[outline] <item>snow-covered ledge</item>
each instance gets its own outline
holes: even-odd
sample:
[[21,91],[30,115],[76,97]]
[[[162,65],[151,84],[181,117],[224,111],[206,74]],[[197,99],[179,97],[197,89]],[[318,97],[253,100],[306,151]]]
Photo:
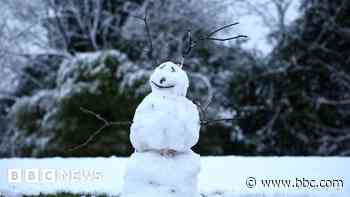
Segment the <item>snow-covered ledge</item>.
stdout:
[[[276,193],[284,194],[281,196],[314,196],[321,197],[325,196],[346,197],[350,196],[350,174],[349,170],[350,162],[350,158],[338,157],[250,157],[229,156],[225,157],[201,157],[201,172],[199,176],[199,187],[201,192],[210,196],[222,196],[217,194],[224,193],[224,196],[263,196],[258,194],[264,194],[264,196],[276,196]],[[61,191],[66,191],[74,193],[88,192],[105,193],[112,195],[116,195],[120,193],[122,188],[124,171],[126,167],[127,158],[111,157],[109,158],[62,158],[32,159],[26,158],[0,159],[0,194],[7,196],[22,193],[26,194],[51,193],[55,193]],[[53,169],[56,173],[69,172],[73,173],[80,170],[85,170],[90,173],[89,180],[83,180],[77,181],[67,178],[63,180],[57,180],[53,183],[42,181],[38,183],[26,183],[22,177],[22,183],[8,183],[8,169],[26,170],[31,169],[39,169],[40,173],[47,169]],[[261,179],[290,179],[294,181],[297,178],[301,178],[315,179],[319,181],[322,179],[341,179],[345,182],[343,188],[319,188],[315,189],[295,188],[290,189],[281,187],[279,188],[265,188],[260,184]],[[253,188],[248,188],[246,184],[248,177],[254,177],[257,181],[257,186]]]

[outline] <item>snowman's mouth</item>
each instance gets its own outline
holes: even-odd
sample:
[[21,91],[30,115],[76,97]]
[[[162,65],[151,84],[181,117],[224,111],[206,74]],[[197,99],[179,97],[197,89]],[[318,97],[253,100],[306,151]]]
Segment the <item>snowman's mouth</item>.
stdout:
[[151,81],[156,87],[162,89],[166,89],[175,87],[175,85],[171,85],[163,86],[156,83],[152,81]]

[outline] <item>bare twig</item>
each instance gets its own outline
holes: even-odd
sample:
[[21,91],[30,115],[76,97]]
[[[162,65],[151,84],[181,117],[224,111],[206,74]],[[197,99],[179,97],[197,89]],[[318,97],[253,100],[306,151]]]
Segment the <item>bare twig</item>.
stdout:
[[123,126],[127,125],[128,126],[132,124],[132,122],[130,121],[124,121],[112,122],[107,120],[100,115],[90,110],[80,107],[80,110],[85,113],[93,116],[104,123],[102,126],[91,135],[89,137],[85,142],[72,148],[68,149],[69,152],[75,151],[84,147],[90,143],[93,139],[105,129],[111,126]]
[[190,53],[191,50],[193,46],[193,42],[191,32],[191,30],[188,30],[185,40],[186,40],[185,47],[183,48],[182,55],[183,58]]
[[150,8],[146,7],[144,16],[143,17],[137,16],[132,16],[135,18],[143,21],[145,25],[146,35],[148,40],[149,46],[148,55],[150,59],[151,57],[151,61],[152,59],[154,65],[157,65],[157,61],[154,59],[153,54],[153,43],[148,19],[149,19],[148,14],[148,9]]
[[[101,116],[101,115],[94,112],[85,108],[81,107],[80,106],[80,110],[85,113],[93,116],[97,119],[104,123],[103,124],[98,130],[97,130],[88,137],[88,139],[81,144],[80,144],[69,149],[68,148],[68,152],[72,152],[82,148],[86,146],[98,135],[105,129],[111,126],[130,126],[132,123],[132,121],[109,121]],[[235,117],[233,118],[227,118],[208,120],[201,120],[200,123],[203,126],[209,125],[214,123],[226,121],[232,121],[238,118]]]
[[195,40],[192,38],[191,31],[188,31],[187,38],[188,39],[186,39],[188,43],[185,46],[187,47],[183,50],[182,55],[183,60],[187,55],[189,55],[192,49],[197,46],[198,43],[205,40],[220,41],[226,41],[233,40],[241,38],[247,38],[249,37],[245,35],[241,35],[225,38],[220,38],[212,37],[219,32],[228,28],[240,24],[237,22],[234,23],[230,24],[217,28],[212,31],[207,35],[201,38],[199,38]]
[[86,146],[88,144],[102,131],[109,126],[105,124],[106,125],[104,125],[101,127],[91,135],[89,137],[85,142],[79,145],[72,148],[68,149],[69,152],[72,152],[77,150],[81,148]]
[[203,38],[206,39],[212,37],[212,36],[221,31],[228,28],[239,24],[238,22],[234,22],[236,23],[229,24],[214,30],[215,31],[210,32],[206,37],[207,38]]
[[215,123],[219,122],[223,122],[232,121],[237,119],[239,119],[235,117],[233,118],[224,118],[220,119],[204,120],[200,121],[200,124],[203,126],[209,125]]
[[202,38],[197,39],[200,40],[208,40],[221,41],[225,41],[232,40],[240,38],[248,38],[248,36],[244,35],[240,35],[232,37],[226,38],[217,38],[213,37],[213,36],[221,31],[233,26],[235,26],[239,24],[238,22],[230,24],[229,24],[214,30],[211,32],[206,36]]
[[256,131],[256,133],[262,135],[265,131],[270,130],[272,130],[274,126],[277,119],[278,119],[282,109],[281,105],[278,105],[275,112],[273,116],[268,122],[265,126]]
[[49,5],[54,12],[54,19],[60,34],[61,34],[62,37],[64,42],[63,43],[66,49],[68,48],[69,44],[70,41],[66,32],[64,28],[63,22],[62,21],[58,15],[59,15],[59,11],[57,6],[56,6],[54,2],[50,1],[48,1]]
[[249,38],[247,36],[243,35],[239,35],[237,36],[226,38],[207,38],[207,40],[220,41],[227,41],[236,39],[241,38]]
[[338,100],[332,100],[321,97],[322,98],[317,98],[316,101],[318,104],[333,105],[350,105],[350,99]]

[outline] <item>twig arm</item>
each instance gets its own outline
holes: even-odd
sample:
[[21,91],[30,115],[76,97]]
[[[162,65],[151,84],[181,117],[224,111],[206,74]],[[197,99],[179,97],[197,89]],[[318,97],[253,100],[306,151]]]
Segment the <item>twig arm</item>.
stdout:
[[132,121],[109,121],[102,117],[101,115],[94,112],[85,108],[81,107],[80,108],[80,109],[82,112],[93,116],[104,123],[101,127],[88,137],[88,139],[84,142],[83,143],[68,149],[68,153],[69,152],[75,151],[82,148],[86,146],[98,135],[105,129],[111,126],[130,126],[132,123]]

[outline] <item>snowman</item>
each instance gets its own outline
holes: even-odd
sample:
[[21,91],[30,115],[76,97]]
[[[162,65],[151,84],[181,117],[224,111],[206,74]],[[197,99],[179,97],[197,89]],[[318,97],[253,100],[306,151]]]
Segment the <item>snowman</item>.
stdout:
[[200,170],[200,156],[190,149],[198,142],[200,126],[199,113],[197,107],[189,100],[185,97],[189,86],[189,81],[187,75],[181,67],[171,62],[165,62],[158,66],[154,71],[150,78],[149,82],[152,90],[150,94],[146,96],[136,110],[131,128],[130,139],[135,151],[130,157],[124,178],[123,197],[199,197],[197,185],[198,174]]

